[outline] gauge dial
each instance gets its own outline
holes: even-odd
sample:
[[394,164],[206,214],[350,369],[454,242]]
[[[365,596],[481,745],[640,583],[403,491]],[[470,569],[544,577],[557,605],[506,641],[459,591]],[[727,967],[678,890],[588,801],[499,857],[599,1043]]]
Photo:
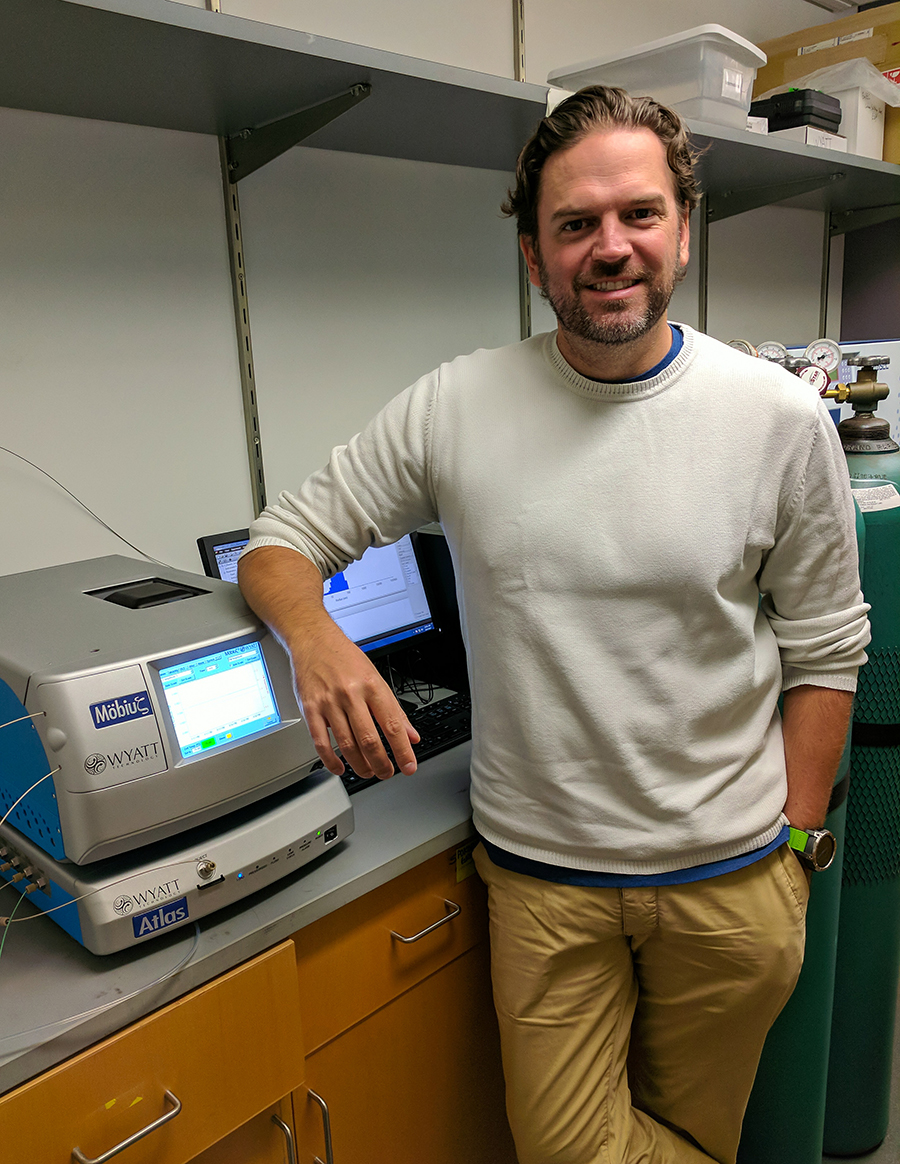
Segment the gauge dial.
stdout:
[[765,341],[757,345],[757,351],[760,358],[778,362],[786,358],[788,354],[785,346],[777,341]]
[[757,349],[747,341],[740,339],[733,339],[727,342],[729,346],[750,356],[757,357],[758,355]]
[[805,354],[812,363],[828,372],[836,370],[840,364],[843,357],[840,347],[834,340],[823,338],[812,342],[807,348]]
[[820,395],[828,389],[830,383],[830,379],[826,370],[822,367],[816,364],[812,364],[799,370],[797,374],[802,379],[808,383],[819,392]]

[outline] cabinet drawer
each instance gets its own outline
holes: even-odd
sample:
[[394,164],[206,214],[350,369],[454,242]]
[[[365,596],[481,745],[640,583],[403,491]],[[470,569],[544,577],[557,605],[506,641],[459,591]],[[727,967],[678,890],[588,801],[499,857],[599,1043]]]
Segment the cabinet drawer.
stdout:
[[174,1105],[164,1097],[168,1090],[182,1105],[180,1113],[123,1152],[122,1164],[183,1164],[295,1088],[304,1076],[294,950],[289,940],[142,1020],[0,1099],[0,1117],[4,1159],[41,1164],[71,1164],[73,1147],[93,1159],[164,1115]]
[[[486,893],[471,864],[469,844],[441,854],[294,934],[305,1044],[307,1054],[416,984],[487,937]],[[416,942],[406,944],[391,935],[414,936],[443,918],[450,912],[444,901],[450,901],[461,912]]]

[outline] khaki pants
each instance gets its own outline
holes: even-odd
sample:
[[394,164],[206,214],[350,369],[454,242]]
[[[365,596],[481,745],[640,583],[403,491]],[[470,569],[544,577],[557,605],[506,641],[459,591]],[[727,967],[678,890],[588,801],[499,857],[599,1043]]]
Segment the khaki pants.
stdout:
[[744,869],[693,884],[619,890],[554,884],[497,868],[479,845],[474,861],[489,890],[493,989],[501,1036],[509,1118],[521,1164],[710,1164],[734,1164],[741,1124],[767,1031],[792,992],[802,963],[808,883],[796,858],[786,845]]

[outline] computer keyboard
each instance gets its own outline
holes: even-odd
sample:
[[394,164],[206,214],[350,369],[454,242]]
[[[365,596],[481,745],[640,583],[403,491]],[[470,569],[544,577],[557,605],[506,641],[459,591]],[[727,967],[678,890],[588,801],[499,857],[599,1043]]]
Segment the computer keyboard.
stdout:
[[471,738],[471,699],[468,693],[460,692],[432,702],[408,714],[411,724],[420,734],[420,743],[413,747],[418,760],[423,760]]
[[[456,693],[432,702],[408,713],[408,718],[421,737],[419,744],[413,746],[416,757],[420,762],[471,738],[471,700],[468,693]],[[346,791],[351,794],[361,789],[377,783],[377,778],[361,778],[344,759],[345,771],[342,778]],[[316,767],[322,767],[321,760]],[[388,753],[393,758],[389,748]]]

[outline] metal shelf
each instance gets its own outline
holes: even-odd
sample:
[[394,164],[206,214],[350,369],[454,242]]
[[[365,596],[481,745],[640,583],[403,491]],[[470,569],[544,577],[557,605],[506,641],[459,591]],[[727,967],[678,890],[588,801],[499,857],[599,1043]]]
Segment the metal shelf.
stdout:
[[0,106],[225,136],[275,121],[365,82],[373,86],[370,98],[306,140],[310,146],[418,160],[506,170],[513,170],[519,149],[545,111],[546,87],[444,66],[160,0],[4,0],[0,6]]
[[900,202],[900,166],[702,122],[690,122],[694,143],[705,151],[700,162],[701,182],[708,196],[710,222],[760,206],[778,203],[830,212],[835,217],[837,229],[846,229],[859,223],[862,217],[851,213],[862,209],[896,207]]
[[[161,0],[4,0],[0,6],[0,104],[24,109],[225,136],[271,123],[362,84],[372,85],[370,96],[306,139],[308,146],[511,171],[519,149],[544,112],[547,88],[392,54]],[[706,149],[700,168],[712,221],[755,206],[783,201],[838,213],[900,204],[900,167],[700,122],[690,123],[698,146]]]

